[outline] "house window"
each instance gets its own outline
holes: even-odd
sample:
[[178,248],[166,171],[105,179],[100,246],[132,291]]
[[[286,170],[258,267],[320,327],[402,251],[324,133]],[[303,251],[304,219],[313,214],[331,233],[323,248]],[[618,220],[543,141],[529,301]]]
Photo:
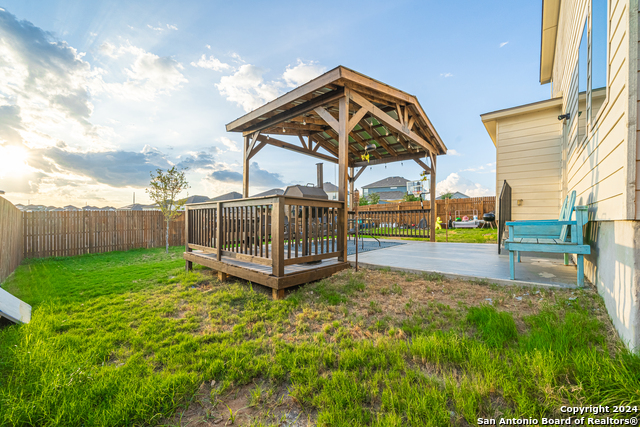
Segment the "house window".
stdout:
[[608,17],[608,0],[592,0],[591,21],[591,73],[590,77],[591,83],[590,102],[591,116],[590,114],[591,123],[594,123],[603,104],[606,98],[606,92],[608,65],[607,53],[608,43],[608,33],[607,29]]
[[588,76],[588,18],[584,25],[578,52],[578,115],[577,119],[578,125],[578,142],[582,141],[586,135],[586,131],[588,111],[587,98]]

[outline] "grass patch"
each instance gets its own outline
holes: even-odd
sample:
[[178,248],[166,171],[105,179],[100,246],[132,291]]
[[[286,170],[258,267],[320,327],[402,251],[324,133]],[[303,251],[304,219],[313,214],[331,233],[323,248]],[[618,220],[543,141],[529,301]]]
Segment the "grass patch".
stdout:
[[235,282],[219,283],[206,268],[185,275],[181,248],[172,248],[169,256],[156,249],[26,261],[3,287],[34,306],[32,323],[0,328],[0,425],[34,426],[191,425],[203,422],[240,425],[278,425],[285,422],[319,426],[476,424],[476,418],[523,417],[561,417],[559,406],[624,405],[640,402],[640,357],[626,351],[616,337],[600,297],[591,290],[535,290],[512,287],[479,286],[470,282],[448,280],[439,275],[410,275],[378,270],[344,271],[328,279],[297,288],[282,301],[273,301],[257,286]]
[[[447,237],[446,230],[442,229],[438,229],[436,232],[436,242],[467,243],[497,243],[497,229],[450,229]],[[405,230],[396,230],[398,237],[375,236],[379,239],[395,239],[421,241],[429,241],[429,238],[413,237],[408,237],[411,233]],[[366,234],[366,232],[359,235],[364,238],[372,236]]]

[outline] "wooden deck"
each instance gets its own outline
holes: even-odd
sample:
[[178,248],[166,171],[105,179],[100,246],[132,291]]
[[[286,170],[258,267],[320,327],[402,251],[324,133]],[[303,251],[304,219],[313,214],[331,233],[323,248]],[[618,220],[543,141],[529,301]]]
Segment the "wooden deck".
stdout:
[[325,278],[349,266],[347,259],[345,216],[344,202],[279,196],[187,205],[185,225],[186,240],[184,257],[187,270],[191,269],[193,262],[217,270],[221,276],[230,275],[273,288],[275,298],[282,298],[285,288]]
[[271,266],[263,265],[240,260],[226,256],[222,256],[222,260],[218,261],[214,253],[194,252],[184,252],[184,259],[210,268],[223,273],[267,286],[277,290],[283,289],[327,277],[339,271],[349,267],[349,263],[338,261],[337,258],[325,260],[318,264],[296,264],[284,266],[284,276],[280,277],[273,276]]

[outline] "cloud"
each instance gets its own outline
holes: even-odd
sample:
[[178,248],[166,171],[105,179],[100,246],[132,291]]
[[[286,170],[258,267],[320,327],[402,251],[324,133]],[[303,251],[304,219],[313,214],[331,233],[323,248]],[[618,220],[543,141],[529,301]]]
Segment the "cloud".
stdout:
[[[232,75],[224,76],[216,86],[221,94],[229,101],[236,103],[243,108],[245,112],[249,112],[278,97],[282,90],[287,87],[295,87],[305,83],[323,73],[327,69],[313,61],[305,62],[299,59],[296,66],[289,65],[278,79],[266,83],[263,77],[265,70],[250,64],[242,64]],[[244,62],[238,54],[232,52],[231,56],[239,62]],[[200,61],[204,59],[203,55]]]
[[452,77],[453,75],[452,73],[448,72],[446,73],[441,73],[440,76],[446,78]]
[[180,88],[188,81],[181,72],[184,68],[180,63],[170,57],[161,57],[130,44],[122,45],[116,50],[105,43],[101,51],[113,58],[120,58],[129,59],[128,66],[123,71],[128,80],[122,83],[108,83],[102,84],[102,89],[111,94],[127,99],[152,101],[159,95],[167,94]]
[[155,31],[162,31],[165,29],[161,27],[153,27],[152,25],[148,24],[147,23],[147,27]]
[[177,32],[178,28],[178,27],[174,25],[166,24],[167,28],[171,30],[176,30]]
[[179,157],[179,162],[176,166],[179,168],[187,168],[192,171],[196,170],[209,169],[213,169],[215,166],[215,160],[213,155],[203,151],[194,153],[190,153],[184,156]]
[[105,42],[99,46],[99,51],[103,54],[112,58],[116,58],[118,56],[116,50],[116,46],[108,42]]
[[298,64],[294,67],[288,66],[283,74],[283,78],[288,87],[296,87],[308,82],[309,81],[322,74],[326,71],[326,67],[318,65],[317,62],[311,61],[305,64],[302,60],[298,59]]
[[496,164],[495,162],[491,162],[493,163],[489,163],[475,167],[469,168],[462,170],[463,172],[467,171],[471,172],[484,173],[494,173]]
[[446,179],[437,183],[436,188],[437,194],[452,193],[458,191],[471,197],[475,197],[486,196],[490,194],[490,190],[481,185],[461,176],[457,173],[451,173]]
[[505,46],[510,42],[508,41],[504,42],[503,42],[499,44],[499,48],[501,48]]
[[209,175],[213,180],[222,182],[227,183],[241,183],[243,179],[243,175],[238,172],[227,170],[221,170],[219,171],[215,171]]
[[218,140],[227,147],[228,151],[237,152],[241,151],[240,150],[236,142],[226,137],[222,137],[218,138]]
[[264,71],[260,68],[250,64],[243,64],[235,73],[229,76],[223,76],[220,81],[216,86],[221,94],[228,100],[237,104],[243,108],[247,113],[276,98],[279,93],[278,87],[282,85],[275,82],[265,83],[263,77]]
[[207,59],[205,54],[203,54],[200,59],[196,62],[191,62],[191,66],[209,69],[214,71],[218,71],[227,70],[233,68],[228,64],[224,63],[219,60],[212,55]]
[[100,183],[115,187],[146,186],[149,182],[150,172],[157,168],[166,169],[170,164],[163,153],[152,147],[146,145],[141,152],[133,152],[120,150],[101,152],[75,152],[55,147],[39,150],[34,153],[39,156],[29,164],[45,172],[66,172],[91,178]]
[[57,126],[65,119],[70,119],[80,125],[85,133],[90,134],[95,131],[88,120],[93,110],[90,90],[95,88],[94,81],[99,80],[100,71],[92,69],[88,63],[82,59],[84,54],[69,46],[66,42],[54,40],[50,34],[26,21],[18,21],[15,16],[5,11],[0,11],[0,105],[10,105],[18,108],[23,122],[27,116],[38,120],[39,124]]
[[447,155],[456,156],[461,156],[461,155],[457,150],[453,149],[448,149],[447,151]]
[[[249,167],[250,173],[250,182],[251,186],[262,188],[266,188],[283,187],[287,185],[283,180],[281,175],[277,173],[273,173],[259,167],[258,162],[252,162]],[[227,169],[222,169],[212,172],[209,176],[209,180],[214,181],[231,184],[240,184],[243,179],[242,173]]]

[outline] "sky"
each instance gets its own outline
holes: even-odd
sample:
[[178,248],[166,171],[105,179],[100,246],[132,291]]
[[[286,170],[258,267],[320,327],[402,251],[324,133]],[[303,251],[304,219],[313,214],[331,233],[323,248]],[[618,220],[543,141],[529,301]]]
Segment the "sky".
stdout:
[[[123,206],[132,202],[150,203],[145,193],[152,170],[187,166],[188,194],[213,197],[231,191],[241,192],[241,134],[226,132],[224,125],[340,64],[416,96],[449,150],[447,155],[438,157],[437,192],[460,191],[470,196],[495,195],[495,148],[480,119],[480,114],[549,98],[550,87],[539,84],[541,2],[507,1],[352,1],[294,2],[162,1],[0,0],[0,188],[14,204]],[[250,194],[294,184],[315,183],[317,159],[268,146],[251,160]],[[369,167],[356,182],[357,188],[392,175],[418,180],[421,170],[414,161]],[[333,164],[324,164],[325,181],[336,182],[337,169]]]

